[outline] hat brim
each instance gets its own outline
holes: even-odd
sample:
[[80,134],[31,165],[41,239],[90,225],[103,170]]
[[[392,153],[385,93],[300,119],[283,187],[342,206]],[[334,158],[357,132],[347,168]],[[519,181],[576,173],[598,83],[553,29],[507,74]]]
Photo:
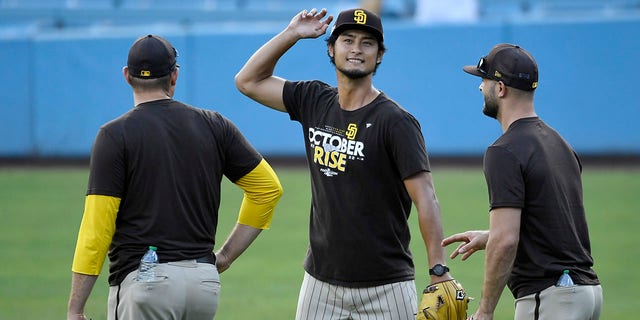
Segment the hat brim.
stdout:
[[477,76],[482,78],[486,78],[483,74],[478,71],[477,66],[473,66],[469,65],[463,67],[463,71],[472,75]]
[[340,27],[335,28],[332,31],[332,35],[338,36],[343,32],[346,30],[355,30],[353,29],[366,31],[368,32],[375,36],[379,41],[383,41],[384,40],[384,36],[380,33],[380,31],[370,26],[366,25],[359,24],[353,23],[344,23],[339,26]]

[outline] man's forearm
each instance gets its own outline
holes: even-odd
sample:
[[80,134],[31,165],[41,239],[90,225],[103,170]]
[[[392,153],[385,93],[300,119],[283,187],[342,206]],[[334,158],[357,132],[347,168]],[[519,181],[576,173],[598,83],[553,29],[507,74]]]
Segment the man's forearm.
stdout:
[[299,39],[293,31],[289,29],[285,29],[267,42],[253,54],[236,76],[236,83],[241,84],[254,81],[259,81],[272,75],[277,62]]
[[482,296],[478,312],[492,315],[503,291],[512,270],[518,248],[520,223],[521,209],[504,207],[506,208],[495,208],[490,211],[490,229],[486,246],[485,269],[485,274],[483,284]]
[[485,267],[485,272],[482,290],[482,297],[480,302],[479,311],[489,313],[493,313],[497,305],[503,291],[506,285],[512,269],[517,249],[510,244],[505,244],[492,242],[491,234],[486,248]]
[[220,273],[221,272],[225,271],[249,246],[258,236],[263,229],[260,229],[240,224],[236,224],[236,225],[218,252],[216,252],[217,260],[217,265]]
[[84,312],[84,308],[94,285],[98,277],[94,275],[86,275],[74,272],[73,271],[70,296],[68,304],[68,319],[81,319],[81,316]]

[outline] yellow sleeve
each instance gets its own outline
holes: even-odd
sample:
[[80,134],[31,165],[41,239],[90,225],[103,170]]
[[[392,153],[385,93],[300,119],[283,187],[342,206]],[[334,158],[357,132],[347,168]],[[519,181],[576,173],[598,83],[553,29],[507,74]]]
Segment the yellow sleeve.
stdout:
[[263,159],[253,170],[234,183],[244,190],[244,198],[239,212],[238,223],[260,229],[268,229],[272,219],[274,210],[283,192],[283,189],[276,174],[269,164]]
[[115,223],[121,199],[116,197],[100,195],[88,195],[85,199],[85,205],[84,212],[78,236],[72,268],[73,272],[89,275],[99,275],[115,231]]

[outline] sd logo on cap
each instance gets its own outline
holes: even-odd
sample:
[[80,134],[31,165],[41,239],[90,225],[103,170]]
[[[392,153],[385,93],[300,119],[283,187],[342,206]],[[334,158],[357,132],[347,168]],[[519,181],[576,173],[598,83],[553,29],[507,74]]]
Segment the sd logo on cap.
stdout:
[[338,16],[335,24],[330,35],[338,35],[348,29],[359,29],[371,32],[381,43],[383,40],[383,29],[381,21],[378,15],[365,9],[349,9],[341,12]]

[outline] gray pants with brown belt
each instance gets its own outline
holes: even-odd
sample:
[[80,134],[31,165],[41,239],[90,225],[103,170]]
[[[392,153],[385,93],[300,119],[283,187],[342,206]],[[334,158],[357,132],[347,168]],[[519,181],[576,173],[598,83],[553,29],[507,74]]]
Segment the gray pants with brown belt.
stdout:
[[131,272],[119,286],[111,286],[109,291],[108,314],[108,320],[149,319],[162,320],[174,319],[213,320],[218,307],[220,294],[220,277],[215,265],[210,263],[198,263],[194,259],[174,262],[162,263],[156,267],[156,280],[151,282],[140,282],[136,281],[137,271]]

